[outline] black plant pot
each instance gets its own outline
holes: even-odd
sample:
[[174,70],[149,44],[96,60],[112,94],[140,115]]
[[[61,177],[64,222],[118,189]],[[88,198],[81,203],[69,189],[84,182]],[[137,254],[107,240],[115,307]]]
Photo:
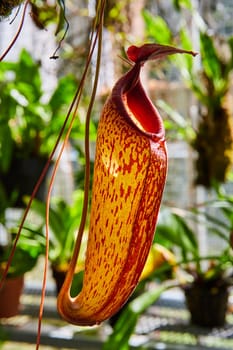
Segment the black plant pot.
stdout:
[[220,327],[225,324],[226,314],[227,309],[229,292],[228,291],[228,286],[224,283],[219,285],[199,283],[194,282],[184,288],[186,304],[191,316],[191,323],[199,326],[212,328],[215,327]]
[[60,270],[59,268],[55,268],[57,267],[53,265],[51,267],[52,271],[52,275],[54,279],[56,288],[56,294],[58,295],[64,282],[66,276],[66,272],[68,271]]
[[[1,174],[1,182],[11,203],[11,206],[18,207],[25,207],[25,203],[23,201],[23,196],[27,195],[31,195],[36,184],[37,180],[38,180],[47,161],[47,158],[38,158],[34,157],[26,158],[19,159],[14,157],[11,164],[9,171],[5,174]],[[45,199],[46,187],[46,179],[44,179],[37,193],[36,198],[43,201]]]

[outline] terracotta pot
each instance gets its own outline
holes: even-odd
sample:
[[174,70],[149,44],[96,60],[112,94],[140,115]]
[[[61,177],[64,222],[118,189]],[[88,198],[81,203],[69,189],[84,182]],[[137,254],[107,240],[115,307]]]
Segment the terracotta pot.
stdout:
[[228,291],[228,286],[224,284],[218,286],[214,285],[193,283],[188,286],[184,289],[185,292],[186,304],[191,316],[191,322],[196,325],[204,327],[222,327],[225,323],[226,313],[227,309],[229,292]]
[[20,297],[22,293],[24,283],[24,279],[23,275],[15,278],[8,278],[4,281],[3,286],[0,291],[0,318],[6,318],[14,316],[18,314],[19,313],[20,305]]

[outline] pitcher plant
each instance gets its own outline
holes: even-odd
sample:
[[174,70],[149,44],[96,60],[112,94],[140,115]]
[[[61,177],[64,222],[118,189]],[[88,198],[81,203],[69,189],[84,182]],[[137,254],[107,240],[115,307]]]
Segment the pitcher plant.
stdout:
[[46,233],[47,241],[45,258],[44,275],[39,319],[37,347],[39,347],[39,339],[45,292],[48,264],[49,238],[49,206],[52,187],[61,156],[70,134],[77,112],[87,74],[94,51],[97,45],[97,63],[91,99],[86,118],[85,145],[86,164],[85,179],[85,191],[82,218],[72,259],[62,288],[57,300],[58,310],[62,317],[69,322],[78,325],[91,325],[98,324],[114,315],[126,302],[138,283],[152,244],[167,173],[167,157],[165,133],[162,119],[158,111],[147,95],[142,84],[140,74],[145,63],[150,60],[162,59],[171,54],[183,53],[195,56],[195,52],[179,49],[174,47],[152,43],[129,47],[127,51],[128,62],[131,67],[116,83],[102,110],[98,125],[90,215],[90,220],[83,283],[80,293],[74,297],[69,296],[79,253],[82,237],[86,223],[88,208],[90,167],[89,144],[89,127],[91,111],[95,98],[99,70],[101,62],[102,32],[105,2],[100,0],[97,4],[97,11],[90,40],[89,54],[81,80],[54,149],[35,188],[23,217],[17,237],[2,282],[6,275],[15,251],[20,234],[34,197],[53,157],[67,123],[69,127],[55,164],[48,191],[46,213]]

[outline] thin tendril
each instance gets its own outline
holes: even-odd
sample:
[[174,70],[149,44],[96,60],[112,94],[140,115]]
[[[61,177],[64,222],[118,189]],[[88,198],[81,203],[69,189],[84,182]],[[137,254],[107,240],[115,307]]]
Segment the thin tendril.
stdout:
[[[101,44],[102,28],[101,24],[94,40],[93,46],[89,55],[83,76],[70,107],[53,149],[45,166],[35,186],[22,218],[11,252],[8,259],[7,265],[2,274],[0,282],[0,288],[1,288],[6,277],[13,259],[17,244],[23,227],[31,206],[32,202],[35,197],[53,159],[55,153],[73,109],[76,103],[76,105],[68,132],[68,134],[65,140],[59,157],[55,166],[57,168],[60,159],[65,146],[66,145],[70,134],[77,110],[86,76],[88,68],[90,64],[98,36]],[[46,239],[45,268],[43,282],[43,288],[39,316],[38,328],[37,345],[36,349],[39,348],[41,325],[45,293],[45,288],[48,265],[49,238],[46,233]],[[25,4],[21,23],[16,35],[9,47],[0,58],[0,61],[3,60],[14,44],[18,37],[22,29],[28,4],[31,0],[27,0]],[[88,190],[89,186],[86,182],[85,188],[86,194],[86,200],[84,205],[85,209],[84,208],[82,218],[83,224],[86,220],[87,209],[88,203]],[[101,19],[103,19],[103,12],[105,4],[105,0],[103,0],[101,12]],[[89,163],[87,160],[86,171],[87,176],[89,179]],[[95,96],[94,89],[93,92],[90,104],[93,105]],[[86,149],[86,159],[89,160],[89,145]],[[46,214],[47,230],[48,233],[48,228],[49,216],[48,218],[49,210]],[[96,72],[94,88],[96,90],[98,73]],[[91,108],[89,108],[87,117],[90,121]],[[98,71],[99,69],[100,48],[98,51]],[[50,196],[52,185],[51,186],[48,197],[49,198]],[[94,29],[92,32],[92,39],[94,34]],[[87,146],[88,137],[85,143]],[[81,235],[79,235],[80,241],[81,244]],[[89,130],[89,125],[86,129]],[[53,179],[50,181],[53,183]]]
[[124,57],[120,56],[122,55],[118,55],[116,56],[122,60],[122,61],[128,65],[132,66],[130,67],[134,66],[134,63],[128,59]]
[[26,12],[27,7],[30,2],[30,0],[27,0],[24,6],[22,17],[20,24],[15,36],[14,37],[12,41],[8,47],[2,55],[1,57],[0,55],[0,62],[4,59],[15,43],[19,36],[23,27],[24,22],[25,18]]
[[14,22],[18,15],[20,11],[21,5],[19,5],[19,7],[17,9],[16,13],[13,18],[10,22],[10,25]]
[[66,28],[64,33],[62,37],[59,41],[58,45],[56,49],[50,58],[51,59],[56,59],[60,57],[57,55],[56,54],[61,47],[61,45],[66,36],[69,29],[69,23],[66,17],[65,10],[65,5],[64,0],[60,0],[59,3],[63,10],[63,17],[66,24]]
[[66,285],[70,284],[69,282],[71,281],[74,273],[80,249],[82,239],[85,227],[88,209],[89,188],[90,178],[90,162],[89,139],[89,129],[90,123],[91,113],[95,98],[97,87],[100,65],[101,54],[102,42],[102,34],[103,16],[105,4],[105,0],[102,1],[102,6],[100,10],[100,16],[99,14],[100,22],[98,26],[97,30],[97,34],[96,38],[98,37],[99,41],[98,42],[97,65],[96,66],[95,77],[92,92],[91,98],[88,109],[86,118],[85,141],[85,168],[84,191],[84,196],[82,214],[79,228],[76,240],[73,254],[68,271],[66,276],[65,283]]
[[7,264],[2,274],[0,281],[0,288],[1,288],[6,277],[13,259],[18,241],[25,222],[33,201],[41,185],[41,184],[45,177],[52,161],[54,156],[65,129],[78,96],[80,92],[80,87],[78,87],[72,102],[66,116],[65,120],[57,138],[56,142],[52,151],[47,161],[37,182],[34,188],[26,208],[23,214],[19,227],[17,234],[13,243],[13,245],[11,251],[9,255]]
[[7,264],[2,274],[0,281],[0,288],[1,288],[6,277],[13,259],[18,241],[25,222],[33,201],[40,187],[42,182],[44,179],[46,175],[53,158],[58,146],[63,134],[71,114],[80,91],[80,88],[78,88],[73,99],[62,127],[60,131],[53,149],[47,161],[37,182],[34,188],[28,203],[21,220],[18,231],[13,244],[11,251],[9,255]]
[[[42,286],[40,306],[39,313],[38,324],[37,339],[36,350],[39,349],[40,342],[41,328],[43,313],[45,297],[46,285],[48,265],[49,253],[49,210],[51,193],[53,185],[57,171],[63,151],[67,143],[70,132],[73,125],[74,116],[75,112],[73,112],[73,116],[68,130],[65,139],[62,144],[62,146],[54,166],[53,172],[51,177],[47,195],[46,204],[46,230],[45,234],[46,238],[45,257],[44,269]],[[83,78],[80,83],[72,103],[72,108],[70,109],[69,116],[71,113],[75,103],[78,105],[81,97],[82,89],[84,82]]]
[[[102,40],[102,22],[93,40],[93,42],[85,68],[82,79],[75,97],[76,104],[71,121],[66,135],[64,140],[54,167],[49,186],[46,203],[46,247],[45,260],[42,289],[40,307],[38,325],[37,339],[36,350],[38,350],[40,343],[41,327],[43,312],[45,296],[46,283],[48,266],[49,250],[49,213],[51,194],[55,178],[57,171],[64,149],[68,142],[71,131],[76,117],[77,111],[82,93],[88,69],[93,55],[97,40],[99,38],[98,48],[98,52],[97,65],[94,84],[91,99],[87,113],[86,129],[85,136],[85,156],[86,160],[85,175],[85,182],[84,201],[82,215],[79,232],[77,239],[78,243],[76,244],[75,249],[74,256],[78,255],[81,243],[83,233],[85,226],[87,214],[88,202],[89,189],[90,167],[89,142],[89,129],[90,119],[91,113],[95,98],[97,87],[99,72],[100,61]],[[103,1],[103,4],[101,16],[101,23],[103,17],[103,12],[105,1]],[[93,39],[94,30],[92,32],[92,37]]]

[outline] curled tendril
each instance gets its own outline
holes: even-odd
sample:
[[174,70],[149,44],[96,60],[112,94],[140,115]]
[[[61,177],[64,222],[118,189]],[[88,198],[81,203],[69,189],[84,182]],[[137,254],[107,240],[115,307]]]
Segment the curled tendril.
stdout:
[[57,35],[60,30],[61,24],[63,22],[65,22],[65,31],[62,37],[59,41],[58,45],[56,49],[50,58],[51,59],[56,59],[60,57],[57,54],[57,53],[61,47],[61,45],[65,38],[69,29],[69,23],[66,16],[65,5],[64,0],[58,0],[58,1],[60,8],[59,22],[57,28],[55,35],[56,33]]
[[25,3],[22,16],[19,27],[13,39],[7,48],[0,57],[0,62],[4,59],[9,52],[11,50],[19,36],[23,27],[24,22],[26,14],[27,6],[29,5],[30,1],[31,0],[27,0]]
[[[81,228],[79,231],[79,240],[81,243],[82,236],[82,232],[84,228],[86,219],[88,203],[89,183],[89,174],[90,170],[89,159],[89,126],[92,107],[94,102],[98,78],[100,64],[102,27],[104,12],[105,0],[99,0],[97,6],[97,13],[92,30],[90,41],[89,52],[82,76],[78,87],[69,109],[62,128],[58,136],[53,150],[50,155],[48,160],[37,182],[23,215],[16,238],[9,256],[7,265],[0,279],[0,289],[7,275],[14,256],[19,238],[28,214],[30,210],[32,202],[36,195],[45,176],[46,176],[49,166],[53,159],[66,127],[69,124],[69,128],[57,159],[48,192],[46,214],[46,246],[44,272],[42,286],[41,299],[38,320],[38,328],[36,345],[36,349],[39,349],[41,328],[45,295],[48,264],[49,238],[48,225],[49,227],[49,210],[50,196],[53,183],[62,153],[68,140],[71,129],[77,114],[77,111],[81,97],[87,74],[95,48],[98,42],[99,51],[98,56],[99,58],[97,62],[95,83],[93,87],[93,92],[87,114],[85,140],[86,167],[85,186],[85,195],[83,207],[82,223]],[[2,61],[13,46],[21,31],[23,26],[27,7],[31,0],[27,0],[24,6],[23,14],[19,28],[13,40],[0,59]],[[76,254],[78,254],[79,249],[77,244]],[[64,5],[63,0],[60,1]]]

